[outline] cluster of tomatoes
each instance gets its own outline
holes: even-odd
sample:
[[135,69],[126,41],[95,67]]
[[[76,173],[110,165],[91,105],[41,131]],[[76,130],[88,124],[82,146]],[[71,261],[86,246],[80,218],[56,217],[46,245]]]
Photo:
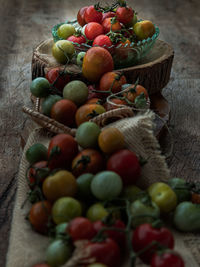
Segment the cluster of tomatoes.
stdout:
[[[158,182],[151,185],[144,191],[134,184],[140,179],[142,166],[140,160],[134,153],[126,148],[123,134],[116,128],[108,128],[101,130],[94,122],[84,122],[78,127],[75,138],[66,134],[58,134],[51,139],[47,149],[43,144],[35,144],[26,151],[26,157],[30,165],[28,172],[28,182],[31,190],[29,196],[32,205],[28,217],[33,229],[42,234],[49,234],[53,239],[46,251],[46,264],[36,264],[34,267],[55,267],[62,266],[72,257],[77,241],[84,241],[81,251],[83,256],[83,261],[87,267],[113,267],[122,266],[124,255],[128,249],[130,253],[131,267],[138,256],[144,263],[149,264],[153,267],[163,267],[170,266],[183,267],[184,263],[180,255],[173,251],[174,245],[174,238],[172,232],[161,224],[160,218],[173,212],[173,219],[175,227],[182,231],[199,231],[199,204],[191,203],[191,187],[181,178],[171,178],[168,183]],[[91,265],[90,259],[94,259]]]

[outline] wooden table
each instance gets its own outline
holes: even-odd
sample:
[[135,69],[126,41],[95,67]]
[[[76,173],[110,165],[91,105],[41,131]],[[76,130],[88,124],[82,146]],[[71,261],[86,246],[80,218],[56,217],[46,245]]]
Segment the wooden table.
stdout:
[[[0,266],[5,266],[5,260],[8,243],[9,232],[11,225],[12,211],[16,193],[17,181],[17,173],[23,146],[30,132],[34,125],[22,111],[22,106],[30,104],[30,98],[29,87],[31,79],[31,63],[32,49],[41,41],[51,36],[51,27],[60,22],[74,18],[83,1],[79,0],[70,1],[62,0],[58,1],[40,0],[0,0],[0,30],[1,34],[0,53],[0,94],[1,98],[0,105],[0,216]],[[200,104],[200,53],[199,38],[200,34],[199,17],[200,2],[196,0],[170,0],[166,1],[154,0],[135,0],[128,3],[139,13],[139,17],[149,19],[156,23],[160,29],[160,39],[168,42],[174,47],[175,56],[170,84],[162,91],[171,106],[171,129],[174,140],[174,149],[173,154],[169,161],[172,176],[182,177],[186,179],[200,179],[200,122],[199,118]],[[91,1],[85,0],[83,5],[90,5]]]

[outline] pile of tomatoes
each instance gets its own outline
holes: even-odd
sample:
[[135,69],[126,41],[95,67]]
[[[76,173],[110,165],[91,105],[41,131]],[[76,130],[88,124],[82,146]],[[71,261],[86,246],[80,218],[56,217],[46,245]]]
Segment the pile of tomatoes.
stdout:
[[126,148],[123,134],[117,129],[112,127],[101,130],[94,122],[84,122],[78,127],[75,138],[66,134],[59,134],[52,137],[47,148],[42,144],[38,143],[31,146],[26,152],[26,158],[30,164],[27,174],[27,179],[30,187],[29,198],[32,204],[28,218],[34,230],[42,234],[47,235],[53,238],[44,256],[45,264],[34,265],[34,267],[48,266],[53,267],[62,266],[71,258],[78,240],[85,242],[81,249],[84,265],[88,267],[117,267],[123,265],[123,258],[128,249],[131,263],[133,267],[138,256],[144,263],[149,264],[153,267],[162,267],[169,266],[184,267],[184,262],[180,255],[173,251],[174,245],[174,238],[172,232],[162,224],[161,218],[165,220],[171,218],[176,228],[182,231],[200,231],[199,218],[200,204],[194,203],[198,194],[191,193],[195,189],[194,185],[186,183],[182,178],[171,178],[168,183],[158,182],[151,184],[145,191],[135,185],[141,177],[142,163],[135,153]]

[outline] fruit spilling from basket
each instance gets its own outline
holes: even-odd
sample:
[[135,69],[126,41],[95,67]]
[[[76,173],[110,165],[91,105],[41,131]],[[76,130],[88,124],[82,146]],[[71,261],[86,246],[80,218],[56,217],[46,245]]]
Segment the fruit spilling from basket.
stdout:
[[78,12],[76,21],[61,23],[53,27],[52,32],[53,38],[55,43],[52,50],[53,55],[59,63],[64,64],[71,58],[75,51],[87,51],[89,48],[98,46],[106,48],[111,54],[114,61],[115,69],[125,67],[132,66],[148,53],[154,44],[159,34],[159,30],[150,20],[138,20],[136,13],[133,8],[127,5],[125,1],[118,0],[117,2],[109,6],[103,7],[99,4],[82,7]]

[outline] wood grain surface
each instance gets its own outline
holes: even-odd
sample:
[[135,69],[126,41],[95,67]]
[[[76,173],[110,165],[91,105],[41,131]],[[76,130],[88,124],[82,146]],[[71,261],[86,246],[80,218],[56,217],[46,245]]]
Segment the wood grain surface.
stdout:
[[[88,5],[94,2],[87,0],[83,1],[79,0],[70,1],[64,0],[55,1],[43,0],[0,0],[0,30],[1,34],[0,49],[0,160],[0,267],[5,266],[5,261],[12,215],[12,210],[15,198],[17,181],[16,180],[23,145],[34,125],[21,110],[23,105],[28,105],[30,101],[29,86],[31,79],[31,60],[33,47],[51,36],[51,27],[60,22],[74,18],[81,5]],[[200,4],[199,0],[136,0],[127,2],[138,12],[140,18],[150,19],[160,27],[160,39],[166,41],[172,45],[175,51],[175,57],[170,82],[163,91],[164,95],[171,105],[171,129],[174,141],[174,152],[168,161],[172,176],[178,176],[190,180],[200,180],[200,121],[199,117],[200,105],[200,48],[199,44],[200,28],[200,18],[199,14]],[[165,138],[165,150],[169,142],[169,138]]]

